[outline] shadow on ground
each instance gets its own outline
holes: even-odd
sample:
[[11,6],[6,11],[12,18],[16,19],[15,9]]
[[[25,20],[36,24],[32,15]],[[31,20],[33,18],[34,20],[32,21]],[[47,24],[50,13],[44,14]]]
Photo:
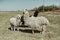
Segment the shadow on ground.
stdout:
[[[18,30],[25,33],[32,33],[32,30],[28,29],[23,30],[21,29]],[[40,33],[40,31],[36,30],[34,30],[34,33]]]
[[[17,30],[18,29],[14,30],[17,31],[27,33],[32,33],[32,30],[31,29],[23,29],[25,30],[21,29]],[[34,33],[40,33],[42,31],[34,30]],[[20,26],[18,27],[26,28],[27,27],[28,28],[28,26]],[[11,27],[7,28],[10,30],[11,30]]]

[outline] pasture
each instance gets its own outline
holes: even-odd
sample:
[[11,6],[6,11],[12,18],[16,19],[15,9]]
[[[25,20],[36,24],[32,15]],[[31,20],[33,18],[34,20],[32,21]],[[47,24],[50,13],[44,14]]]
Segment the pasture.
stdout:
[[[18,13],[19,14],[22,14],[22,12],[15,11],[7,12],[9,11],[5,12],[0,12],[0,40],[41,40],[42,36],[39,32],[35,32],[35,34],[30,33],[32,32],[28,33],[30,32],[18,31],[12,31],[8,29],[10,27],[9,20],[11,17],[16,17]],[[45,13],[40,12],[38,16],[44,16],[49,20],[50,24],[50,26],[47,26],[47,30],[45,35],[44,38],[43,36],[44,40],[60,40],[60,13],[58,12],[53,12],[55,13],[51,12],[43,12]],[[29,12],[31,16],[32,14],[33,16],[33,12]]]

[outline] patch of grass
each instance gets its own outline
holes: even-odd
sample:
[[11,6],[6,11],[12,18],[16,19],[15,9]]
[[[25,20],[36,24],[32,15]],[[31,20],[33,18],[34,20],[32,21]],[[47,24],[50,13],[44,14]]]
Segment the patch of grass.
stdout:
[[[26,33],[17,31],[11,31],[7,29],[10,27],[9,20],[12,16],[16,17],[17,14],[22,14],[22,12],[17,13],[19,12],[0,12],[0,40],[41,40],[42,36],[40,33],[35,33],[34,35],[30,33]],[[60,40],[60,16],[57,15],[60,15],[60,13],[56,13],[48,12],[43,12],[45,13],[40,12],[38,16],[44,16],[49,20],[50,24],[50,26],[47,26],[47,32],[44,38],[44,40]],[[31,16],[32,14],[33,16],[33,12],[29,12]],[[55,16],[56,15],[58,16]]]

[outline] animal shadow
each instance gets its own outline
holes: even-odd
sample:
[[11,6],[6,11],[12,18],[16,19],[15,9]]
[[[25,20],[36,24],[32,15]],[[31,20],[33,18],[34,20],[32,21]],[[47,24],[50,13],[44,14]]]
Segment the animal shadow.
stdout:
[[[24,30],[19,28],[19,30],[15,29],[15,31],[17,31],[27,33],[32,33],[32,29],[24,29]],[[30,28],[28,26],[22,25],[18,27],[26,28]],[[40,33],[42,31],[36,30],[34,30],[34,33]],[[12,27],[7,28],[12,31],[11,28]]]
[[[19,31],[26,33],[32,33],[32,30],[30,29],[23,29],[25,30],[19,29]],[[34,30],[34,33],[40,33],[42,31]]]

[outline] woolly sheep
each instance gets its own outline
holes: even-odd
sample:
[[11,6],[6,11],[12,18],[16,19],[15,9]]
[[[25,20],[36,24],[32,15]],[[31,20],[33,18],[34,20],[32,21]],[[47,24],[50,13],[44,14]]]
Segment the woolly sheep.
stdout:
[[21,16],[19,15],[18,14],[16,18],[14,17],[10,18],[9,23],[10,21],[11,29],[15,31],[16,28],[18,28],[16,27],[20,25],[21,21],[20,20]]
[[[30,17],[29,18],[29,14],[28,11],[25,11],[24,17],[25,25],[27,25],[32,28],[32,32],[34,35],[34,31],[33,30],[37,28],[41,28],[40,29],[42,32],[43,34],[46,30],[46,27],[49,23],[49,21],[47,20],[48,19],[42,16],[40,17],[32,17],[34,16]],[[42,31],[42,29],[43,29],[43,30]]]

